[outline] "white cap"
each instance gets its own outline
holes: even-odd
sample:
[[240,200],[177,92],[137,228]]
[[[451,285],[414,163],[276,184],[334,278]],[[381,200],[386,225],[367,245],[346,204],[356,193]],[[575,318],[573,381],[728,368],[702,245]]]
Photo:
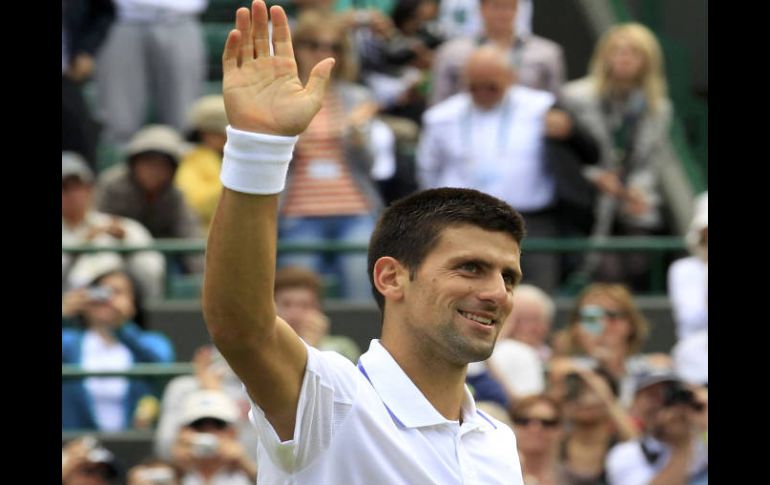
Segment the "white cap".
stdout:
[[230,423],[236,422],[239,416],[239,412],[237,407],[233,400],[223,392],[214,390],[199,390],[189,395],[184,401],[182,415],[182,424],[188,425],[200,419],[207,418],[212,418],[221,420]]

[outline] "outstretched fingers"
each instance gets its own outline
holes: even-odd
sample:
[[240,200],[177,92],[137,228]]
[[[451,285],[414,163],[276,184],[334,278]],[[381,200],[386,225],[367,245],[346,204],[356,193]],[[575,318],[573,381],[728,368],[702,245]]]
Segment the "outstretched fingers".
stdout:
[[272,23],[274,52],[276,56],[289,58],[294,60],[294,55],[290,30],[287,17],[283,9],[279,6],[272,6],[270,12]]
[[246,62],[254,59],[255,55],[253,38],[251,30],[251,15],[249,9],[243,7],[236,10],[236,27],[240,34],[240,53],[238,65],[241,65]]
[[236,29],[232,29],[228,35],[225,45],[222,58],[223,72],[227,72],[237,68],[239,63],[239,59],[241,35],[240,31]]
[[266,5],[262,0],[255,0],[252,4],[252,23],[253,43],[257,57],[265,57],[270,55],[270,51],[268,27],[268,17]]

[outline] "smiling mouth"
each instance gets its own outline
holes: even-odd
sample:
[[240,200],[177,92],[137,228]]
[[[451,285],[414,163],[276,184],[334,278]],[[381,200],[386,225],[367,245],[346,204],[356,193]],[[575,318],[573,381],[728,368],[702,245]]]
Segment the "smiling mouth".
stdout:
[[458,313],[465,318],[487,326],[493,326],[496,322],[496,320],[480,316],[475,314],[462,311],[458,310]]

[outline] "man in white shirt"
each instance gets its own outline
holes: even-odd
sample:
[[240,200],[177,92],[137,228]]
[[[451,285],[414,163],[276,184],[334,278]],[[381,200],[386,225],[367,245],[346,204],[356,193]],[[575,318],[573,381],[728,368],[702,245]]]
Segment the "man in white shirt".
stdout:
[[266,6],[259,0],[249,9],[239,9],[223,55],[225,100],[230,124],[222,174],[224,188],[209,236],[203,300],[204,313],[211,338],[243,382],[253,404],[251,415],[260,435],[257,455],[260,484],[523,484],[514,435],[509,427],[478,411],[464,383],[468,363],[485,359],[491,354],[500,328],[512,305],[512,293],[521,276],[519,259],[523,225],[521,217],[504,202],[473,190],[443,189],[419,193],[394,204],[384,213],[373,234],[369,251],[369,271],[377,302],[383,310],[382,338],[374,341],[356,366],[337,353],[319,351],[306,345],[276,312],[272,294],[275,268],[277,202],[296,138],[318,111],[334,62],[327,57],[316,65],[305,88],[298,80],[286,15],[280,7],[271,7],[274,56],[270,55]]

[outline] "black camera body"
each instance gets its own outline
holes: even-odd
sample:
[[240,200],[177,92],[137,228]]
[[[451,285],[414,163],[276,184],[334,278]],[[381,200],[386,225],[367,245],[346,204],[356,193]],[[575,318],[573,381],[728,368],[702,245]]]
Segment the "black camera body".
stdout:
[[680,382],[671,382],[665,387],[663,405],[666,407],[682,404],[688,405],[695,408],[698,407],[698,403],[692,390],[688,389]]

